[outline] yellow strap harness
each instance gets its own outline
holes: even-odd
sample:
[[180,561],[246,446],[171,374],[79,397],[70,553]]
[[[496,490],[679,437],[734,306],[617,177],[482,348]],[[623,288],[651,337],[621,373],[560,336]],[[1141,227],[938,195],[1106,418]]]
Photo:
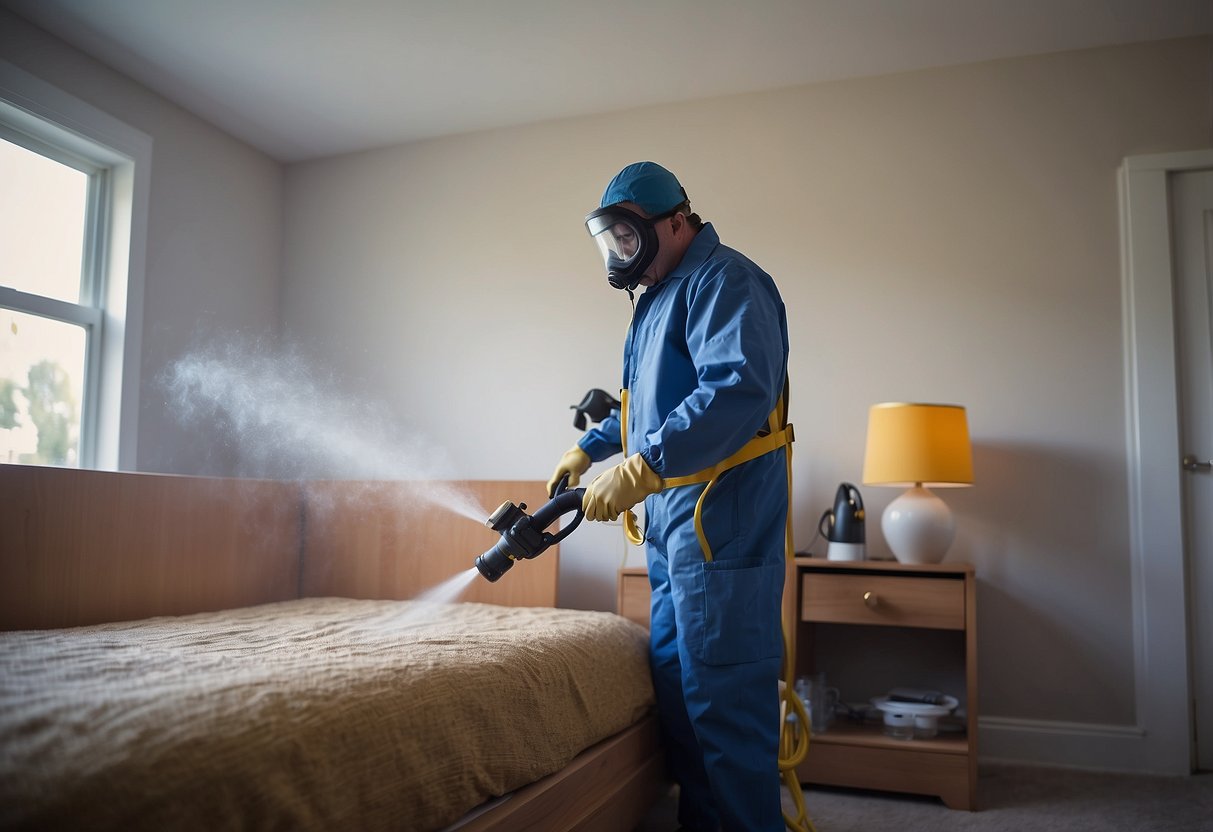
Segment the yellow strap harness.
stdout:
[[[788,388],[786,382],[784,391],[770,415],[764,428],[738,451],[715,465],[688,476],[667,478],[662,481],[665,489],[707,482],[697,501],[694,516],[696,533],[707,561],[712,561],[712,551],[702,527],[702,509],[707,495],[718,479],[725,471],[782,447],[788,447],[789,451],[787,455],[789,490],[791,479],[791,445],[794,440],[793,426],[787,422],[787,408]],[[629,510],[624,515],[624,528],[627,539],[635,545],[641,545],[645,541],[638,527],[634,513]],[[629,391],[625,388],[621,392],[621,438],[624,456],[627,457],[627,438]],[[791,527],[789,511],[788,534],[790,546]]]

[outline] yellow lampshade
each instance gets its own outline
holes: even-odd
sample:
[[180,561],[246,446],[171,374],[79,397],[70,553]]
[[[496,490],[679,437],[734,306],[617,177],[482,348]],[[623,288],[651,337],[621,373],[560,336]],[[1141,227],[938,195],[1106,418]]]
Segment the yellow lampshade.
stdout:
[[973,481],[971,449],[965,408],[954,405],[904,403],[882,403],[870,407],[863,477],[865,485],[912,486],[918,483],[928,487],[972,485]]

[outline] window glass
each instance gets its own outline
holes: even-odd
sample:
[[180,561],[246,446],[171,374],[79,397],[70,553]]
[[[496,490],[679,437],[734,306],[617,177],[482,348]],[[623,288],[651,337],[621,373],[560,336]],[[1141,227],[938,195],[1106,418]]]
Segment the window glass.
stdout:
[[8,309],[0,309],[0,462],[77,466],[85,374],[86,332],[83,327]]
[[0,284],[26,292],[73,303],[81,302],[82,261],[89,176],[83,172],[4,140],[0,140],[0,238]]
[[135,468],[137,428],[134,410],[139,400],[142,302],[152,138],[65,91],[23,72],[6,72],[0,60],[0,240],[0,461],[110,469]]

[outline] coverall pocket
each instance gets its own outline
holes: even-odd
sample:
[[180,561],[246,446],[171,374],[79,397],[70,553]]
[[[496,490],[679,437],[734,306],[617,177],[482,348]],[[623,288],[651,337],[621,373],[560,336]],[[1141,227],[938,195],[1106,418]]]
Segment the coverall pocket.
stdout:
[[709,561],[702,565],[702,607],[700,611],[703,629],[702,638],[692,641],[700,645],[699,658],[708,665],[729,665],[780,657],[782,650],[780,627],[780,602],[784,570],[783,563],[772,563],[756,557]]

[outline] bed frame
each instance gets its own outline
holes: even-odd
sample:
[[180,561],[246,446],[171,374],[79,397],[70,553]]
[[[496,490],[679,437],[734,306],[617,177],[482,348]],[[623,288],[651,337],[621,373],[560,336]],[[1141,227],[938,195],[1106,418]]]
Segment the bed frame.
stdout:
[[[218,610],[307,597],[409,599],[465,570],[498,539],[490,528],[436,507],[424,496],[427,489],[456,489],[484,507],[485,517],[505,499],[538,507],[546,498],[543,483],[524,481],[408,482],[289,482],[92,471],[0,464],[0,630],[55,628]],[[475,811],[450,829],[465,832],[524,830],[613,830],[633,828],[668,787],[654,719],[649,718],[580,754],[567,768]],[[460,600],[515,606],[557,606],[558,552],[555,548],[511,570],[496,583],[477,580]]]

